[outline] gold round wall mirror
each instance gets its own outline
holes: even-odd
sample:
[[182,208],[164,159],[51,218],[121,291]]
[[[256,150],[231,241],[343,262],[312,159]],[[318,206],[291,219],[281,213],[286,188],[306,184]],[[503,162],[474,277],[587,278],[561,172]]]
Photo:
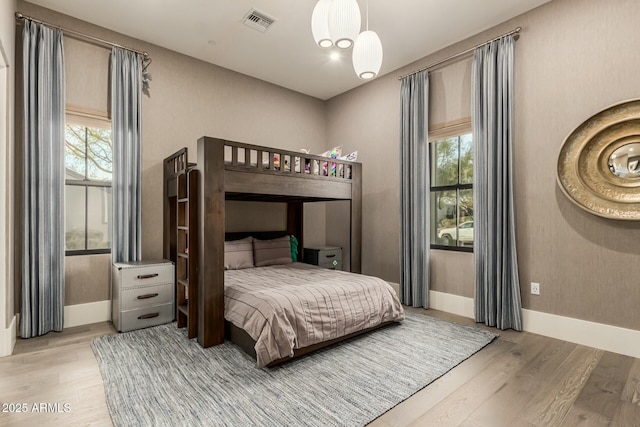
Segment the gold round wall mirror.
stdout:
[[603,217],[616,219],[633,220],[640,219],[640,99],[623,102],[610,107],[591,117],[575,129],[564,141],[558,160],[557,173],[560,186],[569,199],[585,210]]

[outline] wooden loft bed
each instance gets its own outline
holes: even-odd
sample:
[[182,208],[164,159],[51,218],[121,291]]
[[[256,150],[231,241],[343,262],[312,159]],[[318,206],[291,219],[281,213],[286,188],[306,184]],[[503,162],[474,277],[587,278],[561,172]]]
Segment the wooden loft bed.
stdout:
[[[223,343],[225,338],[224,303],[225,200],[282,202],[287,204],[287,233],[299,238],[299,258],[303,258],[303,204],[309,202],[343,200],[350,200],[350,263],[352,272],[361,273],[362,168],[359,163],[296,152],[229,141],[203,136],[197,143],[197,164],[189,164],[185,148],[166,158],[164,164],[164,256],[180,263],[186,260],[187,281],[179,264],[176,269],[178,276],[178,324],[196,332],[199,344],[206,347]],[[188,290],[188,304],[180,299],[181,285]],[[181,202],[187,208],[182,214],[188,223],[180,228]],[[181,252],[185,247],[180,240],[181,230],[186,232],[187,253]],[[180,318],[186,311],[186,324],[181,325]],[[197,273],[197,286],[194,280]]]

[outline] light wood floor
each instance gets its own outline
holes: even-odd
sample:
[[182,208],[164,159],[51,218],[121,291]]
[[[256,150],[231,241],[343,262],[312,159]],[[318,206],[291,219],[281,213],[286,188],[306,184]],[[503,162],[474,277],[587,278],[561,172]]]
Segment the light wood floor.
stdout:
[[[482,350],[424,389],[371,423],[372,427],[405,426],[463,426],[467,427],[528,426],[640,426],[640,360],[532,334],[500,330],[501,336]],[[0,359],[0,400],[1,404],[27,404],[28,413],[0,413],[0,426],[74,426],[87,425],[112,426],[106,405],[103,386],[97,363],[90,347],[92,337],[115,333],[111,323],[92,324],[28,340],[19,340],[12,356]],[[469,319],[432,310],[415,310],[420,313],[463,324],[476,324]],[[59,403],[60,412],[50,413],[33,412],[33,403]],[[63,412],[67,403],[69,411]]]

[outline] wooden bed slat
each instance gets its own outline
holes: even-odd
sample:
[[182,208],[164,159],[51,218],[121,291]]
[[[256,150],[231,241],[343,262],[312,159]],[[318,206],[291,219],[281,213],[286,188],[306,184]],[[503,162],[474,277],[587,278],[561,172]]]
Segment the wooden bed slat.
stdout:
[[320,198],[342,200],[348,200],[352,198],[352,185],[348,182],[344,182],[328,180],[317,180],[307,179],[303,176],[284,174],[258,174],[245,171],[227,170],[224,176],[225,191],[234,193],[238,193],[293,196],[298,197]]

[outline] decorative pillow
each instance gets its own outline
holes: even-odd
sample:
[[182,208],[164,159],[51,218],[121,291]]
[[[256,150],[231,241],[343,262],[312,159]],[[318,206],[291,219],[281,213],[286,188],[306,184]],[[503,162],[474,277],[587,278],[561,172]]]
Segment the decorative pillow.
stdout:
[[253,245],[254,237],[248,237],[240,240],[230,241],[224,241],[225,252],[224,255],[224,268],[227,270],[233,270],[237,269],[250,268],[254,267]]
[[[342,177],[349,179],[351,178],[351,167],[346,165],[340,165],[342,166],[339,171],[339,176]],[[341,160],[345,160],[354,162],[357,161],[358,151],[355,151],[351,153],[340,157]]]
[[324,153],[320,154],[319,155],[323,157],[331,157],[332,159],[336,159],[342,155],[342,145],[337,145],[339,146],[334,147],[330,150],[325,151]]
[[292,262],[291,253],[290,236],[284,236],[280,238],[269,240],[262,240],[254,239],[253,244],[253,256],[256,268],[257,267],[280,264],[288,264]]
[[[300,167],[300,157],[296,157],[295,160],[295,172],[300,173],[302,173]],[[305,173],[309,173],[310,167],[309,161],[305,162]],[[300,152],[306,154],[310,154],[310,150],[308,149],[303,149],[300,149]]]
[[339,159],[344,160],[351,161],[355,162],[357,160],[358,152],[359,151],[355,151],[351,153],[344,156],[339,157]]
[[[325,157],[334,158],[340,158],[342,151],[342,145],[331,148],[333,149],[328,150],[319,156]],[[336,164],[334,163],[331,164],[331,170],[329,171],[329,162],[323,162],[321,175],[327,176],[330,174],[334,176],[336,175]]]

